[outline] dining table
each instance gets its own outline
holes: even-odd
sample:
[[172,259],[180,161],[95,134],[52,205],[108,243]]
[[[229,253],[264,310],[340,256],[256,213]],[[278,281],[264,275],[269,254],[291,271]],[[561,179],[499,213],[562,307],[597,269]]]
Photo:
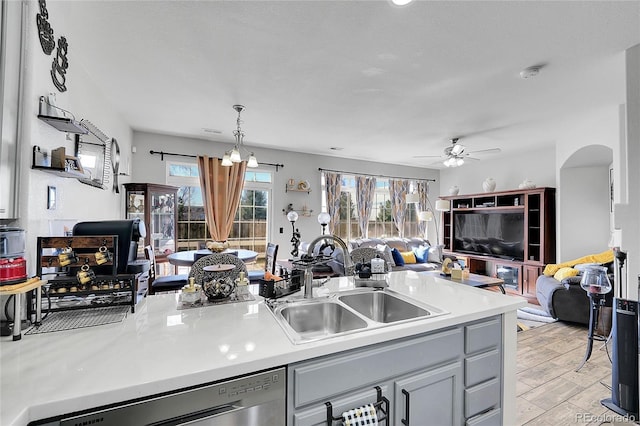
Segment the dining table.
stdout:
[[[170,254],[166,257],[169,263],[175,266],[192,266],[196,259],[196,255],[199,259],[199,257],[216,253],[208,249],[200,249],[196,250],[181,251]],[[256,251],[245,249],[230,248],[223,251],[222,253],[236,254],[239,259],[246,263],[252,263],[256,261],[258,254]]]

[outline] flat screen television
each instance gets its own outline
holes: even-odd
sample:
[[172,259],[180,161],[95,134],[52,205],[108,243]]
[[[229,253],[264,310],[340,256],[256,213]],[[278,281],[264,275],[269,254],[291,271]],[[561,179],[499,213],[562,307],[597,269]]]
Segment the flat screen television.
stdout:
[[471,212],[467,213],[459,212],[454,215],[453,251],[462,253],[482,255],[522,261],[524,260],[524,212],[492,212]]

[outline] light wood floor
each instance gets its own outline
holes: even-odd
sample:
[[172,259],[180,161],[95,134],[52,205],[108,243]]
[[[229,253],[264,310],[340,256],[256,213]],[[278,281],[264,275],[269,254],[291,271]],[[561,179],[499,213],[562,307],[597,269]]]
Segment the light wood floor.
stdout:
[[587,328],[557,322],[518,333],[517,366],[517,405],[518,425],[534,426],[541,425],[557,426],[562,425],[634,425],[639,423],[630,422],[600,404],[600,400],[611,397],[611,390],[603,384],[611,387],[611,364],[601,342],[594,342],[593,353],[590,359],[579,372],[573,371],[580,365],[586,350]]

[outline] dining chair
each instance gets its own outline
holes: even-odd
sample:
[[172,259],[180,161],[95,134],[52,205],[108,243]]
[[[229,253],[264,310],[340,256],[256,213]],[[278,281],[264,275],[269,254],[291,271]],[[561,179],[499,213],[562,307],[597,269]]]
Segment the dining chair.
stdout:
[[187,274],[183,274],[162,276],[157,276],[155,254],[153,248],[148,244],[144,249],[146,259],[150,261],[149,278],[149,294],[152,295],[161,292],[174,292],[182,289],[188,282],[188,278]]
[[250,283],[258,283],[260,279],[264,279],[266,272],[268,272],[275,276],[276,270],[276,264],[278,248],[279,246],[273,243],[267,243],[265,254],[265,265],[263,270],[252,270],[248,272],[249,276]]
[[226,253],[215,253],[203,257],[194,262],[189,273],[188,278],[195,278],[195,284],[202,284],[204,276],[204,267],[212,265],[223,264],[232,264],[236,266],[232,269],[227,271],[218,272],[217,278],[223,278],[230,277],[235,280],[238,277],[240,272],[244,272],[247,277],[247,269],[245,263],[240,259],[237,256]]

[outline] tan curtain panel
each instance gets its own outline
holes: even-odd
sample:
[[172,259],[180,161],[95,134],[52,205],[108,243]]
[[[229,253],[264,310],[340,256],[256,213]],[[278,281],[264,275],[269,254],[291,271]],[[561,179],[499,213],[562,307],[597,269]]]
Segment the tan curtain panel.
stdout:
[[226,241],[231,232],[235,215],[239,205],[244,183],[246,167],[246,162],[235,163],[230,167],[221,166],[221,160],[215,157],[197,156],[200,181],[207,224],[211,238],[215,241]]
[[[417,212],[425,211],[429,210],[428,199],[428,190],[429,192],[428,182],[424,181],[416,181],[415,185],[419,198],[419,202],[417,208]],[[426,235],[426,231],[428,226],[428,222],[424,221],[418,221],[418,230],[421,235]]]
[[409,181],[401,179],[389,179],[389,187],[392,210],[392,216],[399,236],[404,238],[404,228],[406,213],[406,196],[409,186]]
[[358,222],[362,238],[368,238],[368,229],[369,219],[371,214],[376,186],[376,178],[367,176],[356,176],[356,196],[358,212]]
[[324,172],[326,193],[326,203],[328,212],[331,217],[330,223],[328,225],[330,234],[334,234],[339,229],[340,209],[341,183],[341,175],[338,173]]

